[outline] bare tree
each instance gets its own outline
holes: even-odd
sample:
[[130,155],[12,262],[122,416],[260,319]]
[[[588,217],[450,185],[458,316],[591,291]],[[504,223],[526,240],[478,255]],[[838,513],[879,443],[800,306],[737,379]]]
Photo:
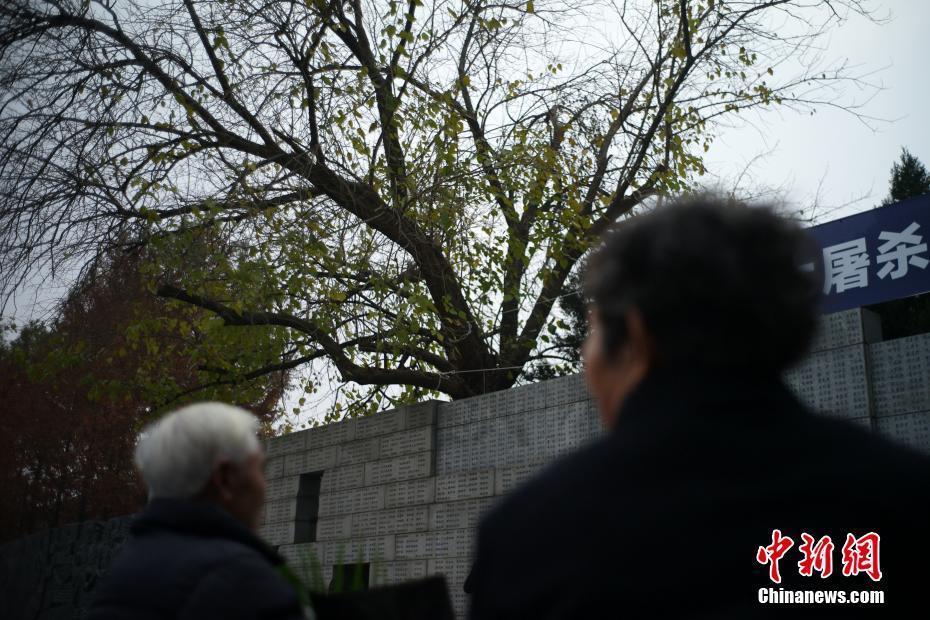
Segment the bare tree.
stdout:
[[838,85],[856,77],[846,65],[826,67],[811,59],[826,31],[851,15],[871,17],[858,0],[596,0],[592,1],[382,0],[38,1],[8,0],[0,10],[0,133],[0,264],[7,295],[31,272],[49,273],[123,239],[176,249],[206,229],[221,228],[240,244],[236,257],[218,256],[214,269],[189,271],[167,259],[152,276],[159,295],[211,310],[229,326],[264,324],[288,330],[294,345],[287,367],[326,358],[342,382],[367,386],[359,397],[405,399],[436,390],[457,398],[510,387],[557,327],[550,314],[574,265],[609,226],[640,211],[648,197],[683,191],[704,171],[703,157],[719,122],[748,109],[779,104],[808,111],[814,104],[840,105]]

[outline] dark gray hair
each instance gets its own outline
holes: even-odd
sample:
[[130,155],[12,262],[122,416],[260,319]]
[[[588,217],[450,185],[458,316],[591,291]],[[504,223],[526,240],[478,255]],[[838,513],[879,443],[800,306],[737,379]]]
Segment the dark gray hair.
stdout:
[[816,329],[821,297],[822,267],[814,240],[796,223],[765,207],[751,207],[706,196],[676,202],[627,221],[607,235],[588,263],[585,278],[585,295],[601,317],[605,350],[613,354],[626,339],[626,314],[631,307],[638,308],[655,343],[658,365],[688,364],[706,367],[736,367],[767,372],[783,371],[807,352]]

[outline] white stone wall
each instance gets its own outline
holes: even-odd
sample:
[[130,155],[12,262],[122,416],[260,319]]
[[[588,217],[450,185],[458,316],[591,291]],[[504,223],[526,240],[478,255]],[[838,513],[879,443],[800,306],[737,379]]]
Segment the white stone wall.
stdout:
[[930,333],[882,342],[879,318],[867,310],[854,309],[825,316],[822,330],[811,355],[801,364],[786,375],[787,382],[811,408],[825,415],[847,419],[930,455]]
[[[371,563],[370,582],[387,584],[438,573],[446,575],[457,614],[464,615],[466,603],[462,586],[471,565],[475,530],[479,519],[497,499],[549,461],[595,437],[599,431],[597,417],[578,375],[453,403],[427,402],[356,420],[349,420],[273,439],[268,444],[268,497],[261,534],[300,570],[308,571],[314,558],[321,563],[324,583],[332,577],[332,566],[340,561]],[[294,544],[294,538],[300,473],[323,471],[315,543]]]

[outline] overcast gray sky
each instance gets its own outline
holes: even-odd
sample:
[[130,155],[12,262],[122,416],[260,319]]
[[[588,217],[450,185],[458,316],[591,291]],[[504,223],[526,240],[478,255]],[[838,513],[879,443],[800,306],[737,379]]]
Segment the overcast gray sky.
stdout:
[[[923,0],[892,0],[874,3],[878,15],[890,17],[889,21],[880,25],[861,19],[852,19],[831,33],[824,54],[824,61],[847,59],[862,72],[874,71],[869,80],[883,87],[859,112],[886,121],[871,121],[874,131],[846,111],[823,107],[813,117],[787,111],[768,111],[753,124],[728,130],[712,147],[707,162],[711,173],[732,179],[756,156],[768,154],[755,161],[751,169],[752,179],[757,185],[783,189],[789,201],[804,207],[816,199],[822,207],[825,221],[873,207],[887,195],[891,164],[899,157],[901,147],[905,146],[926,165],[930,166],[930,38],[930,2]],[[848,87],[841,100],[863,102],[868,94]],[[828,210],[850,202],[854,203],[834,211]]]

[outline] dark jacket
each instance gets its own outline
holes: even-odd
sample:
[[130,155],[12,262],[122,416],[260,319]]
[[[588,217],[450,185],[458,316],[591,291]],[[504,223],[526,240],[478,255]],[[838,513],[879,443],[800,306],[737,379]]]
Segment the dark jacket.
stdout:
[[147,619],[267,619],[296,620],[304,617],[294,590],[275,569],[283,563],[281,557],[221,507],[204,501],[172,499],[154,499],[130,526],[131,536],[97,589],[86,620]]
[[[475,564],[468,583],[473,594],[469,613],[473,619],[645,617],[721,617],[744,618],[767,616],[907,617],[930,604],[930,557],[927,553],[930,530],[930,458],[880,438],[854,424],[812,415],[777,378],[754,376],[746,372],[720,373],[666,369],[650,373],[623,405],[616,426],[605,437],[550,466],[492,510],[479,525]],[[760,588],[790,589],[885,590],[885,605],[762,605],[758,600]],[[880,535],[879,560],[883,575],[877,583],[864,574],[842,576],[842,549],[848,532],[860,537],[872,530]],[[832,577],[801,577],[798,567],[802,532],[834,540]],[[795,542],[780,562],[781,585],[769,581],[769,567],[756,561],[758,547],[770,545],[776,528]]]

